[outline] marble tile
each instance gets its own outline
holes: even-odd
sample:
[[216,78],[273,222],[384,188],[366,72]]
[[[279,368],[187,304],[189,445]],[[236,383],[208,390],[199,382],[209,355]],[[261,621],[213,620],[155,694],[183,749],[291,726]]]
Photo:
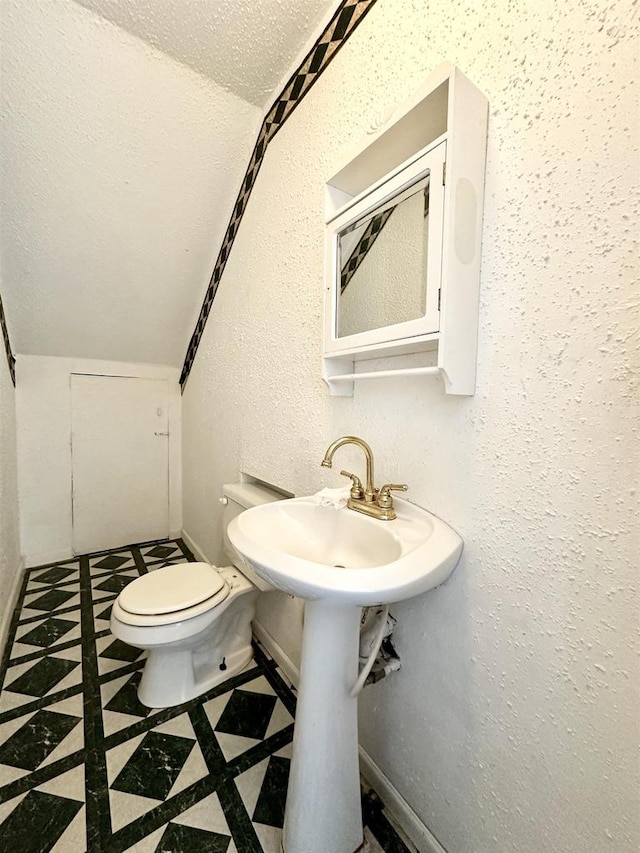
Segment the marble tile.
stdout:
[[[50,617],[35,625],[20,626],[16,632],[15,642],[26,647],[31,646],[31,653],[35,648],[46,648],[56,643],[63,638],[67,641],[73,639],[80,640],[80,627],[78,621],[65,618]],[[17,656],[14,643],[13,657]]]
[[[278,668],[261,649],[240,677],[249,680],[207,700],[195,699],[179,709],[147,709],[136,697],[145,653],[117,641],[108,630],[111,608],[121,589],[143,572],[188,560],[179,541],[153,543],[30,570],[0,702],[0,787],[4,786],[6,801],[0,797],[0,849],[23,853],[82,853],[96,849],[140,853],[199,853],[279,853],[285,796],[292,749],[290,741],[270,755],[264,742],[292,726],[295,700]],[[370,821],[365,848],[369,853],[408,853],[375,797],[363,798],[364,812]],[[79,576],[91,583],[92,602],[79,598]]]
[[243,689],[235,689],[215,727],[215,731],[260,740],[264,738],[277,701],[275,696],[252,692]]
[[[101,684],[104,711],[139,719],[145,717],[150,713],[150,709],[139,701],[137,691],[142,674],[141,670]],[[134,718],[130,722],[135,722]]]
[[79,590],[74,587],[65,589],[60,588],[50,589],[43,594],[39,594],[41,591],[25,600],[25,608],[35,614],[42,611],[51,612],[59,609],[63,606],[68,607],[79,605],[80,598]]
[[41,658],[35,663],[30,663],[17,668],[23,669],[22,673],[8,683],[5,688],[8,692],[23,694],[30,697],[43,697],[55,687],[63,689],[62,685],[67,680],[67,676],[80,666],[77,661],[55,656]]
[[251,817],[254,822],[275,827],[282,828],[284,819],[284,811],[289,773],[290,763],[288,759],[271,756],[268,760],[268,764],[256,805]]
[[143,817],[150,811],[157,806],[157,801],[144,797],[111,790],[109,793],[109,799],[112,830],[116,832],[133,823]]
[[164,800],[168,795],[194,746],[192,739],[151,731],[146,734],[138,747],[111,786],[114,790],[160,800]]
[[137,571],[109,575],[104,578],[99,578],[92,582],[93,588],[98,592],[108,592],[117,595],[130,583],[139,576]]
[[254,822],[253,826],[261,846],[263,853],[281,853],[281,848],[282,830],[279,828],[261,824]]
[[101,571],[113,571],[117,569],[126,568],[136,565],[130,551],[122,551],[122,552],[111,554],[104,556],[90,557],[89,562],[92,574]]
[[209,771],[200,747],[197,741],[194,741],[193,747],[184,765],[180,771],[170,791],[168,796],[172,797],[191,787],[195,783],[208,777]]
[[85,799],[85,764],[81,764],[37,786],[37,790],[47,793],[67,797],[82,803]]
[[178,545],[170,543],[157,545],[150,548],[144,548],[140,550],[145,561],[152,559],[158,560],[161,559],[165,560],[171,557],[182,556],[182,552]]
[[278,701],[275,706],[274,710],[265,733],[265,739],[280,731],[293,723],[295,718],[290,714],[281,701]]
[[71,851],[85,851],[87,846],[86,841],[86,807],[83,805],[51,849],[51,853],[71,853]]
[[63,581],[67,581],[78,578],[79,569],[77,565],[70,566],[66,565],[64,566],[56,566],[37,572],[32,572],[29,576],[29,584],[57,584]]
[[175,823],[169,823],[163,835],[157,848],[157,853],[227,853],[231,837]]
[[255,679],[244,684],[242,688],[243,691],[248,692],[262,694],[272,696],[276,695],[274,690],[264,675],[261,675]]
[[235,784],[248,814],[252,815],[256,807],[265,776],[268,767],[269,759],[268,757],[236,777]]
[[226,761],[229,762],[240,755],[246,752],[253,747],[258,745],[261,741],[257,739],[243,737],[220,732],[216,732],[215,737],[218,744]]
[[172,822],[199,829],[229,836],[231,833],[217,794],[214,793],[204,798],[174,818]]
[[143,655],[145,654],[143,650],[134,648],[127,645],[118,640],[110,633],[96,638],[96,645],[98,672],[100,676],[114,673],[118,670],[127,667],[138,659],[142,660]]
[[76,726],[83,721],[80,717],[62,714],[47,709],[43,709],[38,711],[32,716],[0,746],[0,763],[32,771],[41,765],[57,748]]
[[97,622],[102,621],[107,624],[103,627],[108,627],[111,618],[111,614],[113,606],[113,602],[116,600],[114,596],[112,599],[109,599],[109,603],[105,606],[105,600],[101,601],[100,604],[94,607],[94,618]]
[[126,849],[123,853],[156,853],[158,845],[167,826],[163,826],[158,829]]
[[33,790],[31,790],[0,825],[0,836],[5,850],[14,850],[23,853],[48,853],[65,832],[84,804],[68,798]]
[[111,642],[106,647],[100,654],[100,657],[112,660],[130,663],[142,656],[143,650],[131,646],[118,639],[111,638]]

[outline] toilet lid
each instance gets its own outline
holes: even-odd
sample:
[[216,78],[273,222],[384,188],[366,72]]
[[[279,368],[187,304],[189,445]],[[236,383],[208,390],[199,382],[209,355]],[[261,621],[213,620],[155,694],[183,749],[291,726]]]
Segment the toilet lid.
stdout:
[[[224,590],[227,584],[212,565],[196,562],[167,566],[142,576],[126,586],[119,595],[120,607],[132,614],[148,615],[172,613],[196,606]],[[219,598],[220,602],[226,595]]]

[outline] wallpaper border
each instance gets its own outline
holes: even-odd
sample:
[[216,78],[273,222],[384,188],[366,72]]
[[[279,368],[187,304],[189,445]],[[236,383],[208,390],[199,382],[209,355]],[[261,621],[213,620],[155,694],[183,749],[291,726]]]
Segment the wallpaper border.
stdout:
[[232,212],[195,327],[188,346],[179,382],[183,389],[188,379],[225,266],[269,143],[274,137],[374,4],[377,0],[343,0],[320,36],[270,108],[263,122]]
[[15,358],[12,351],[8,331],[2,299],[0,295],[0,325],[4,342],[4,346],[10,375],[14,388],[16,383],[15,376]]

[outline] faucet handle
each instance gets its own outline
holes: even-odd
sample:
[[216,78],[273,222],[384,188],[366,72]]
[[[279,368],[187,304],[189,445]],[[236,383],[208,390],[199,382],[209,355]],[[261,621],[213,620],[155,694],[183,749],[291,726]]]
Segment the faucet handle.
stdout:
[[392,491],[408,491],[408,485],[404,484],[394,484],[390,483],[382,486],[379,491],[377,501],[378,506],[383,509],[389,509],[393,507],[393,500],[390,493]]
[[343,469],[339,474],[351,478],[351,488],[350,497],[353,499],[359,500],[363,498],[364,492],[361,480],[358,476]]

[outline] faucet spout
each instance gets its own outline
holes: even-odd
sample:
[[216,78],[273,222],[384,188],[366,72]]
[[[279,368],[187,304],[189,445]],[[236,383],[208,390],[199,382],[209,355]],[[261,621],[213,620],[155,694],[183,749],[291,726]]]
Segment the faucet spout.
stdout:
[[332,443],[327,449],[320,466],[331,468],[334,454],[341,447],[347,444],[353,444],[359,447],[364,452],[366,463],[366,473],[364,495],[364,501],[367,503],[374,503],[376,498],[376,493],[374,487],[374,465],[373,454],[369,445],[363,440],[354,436],[343,436]]

